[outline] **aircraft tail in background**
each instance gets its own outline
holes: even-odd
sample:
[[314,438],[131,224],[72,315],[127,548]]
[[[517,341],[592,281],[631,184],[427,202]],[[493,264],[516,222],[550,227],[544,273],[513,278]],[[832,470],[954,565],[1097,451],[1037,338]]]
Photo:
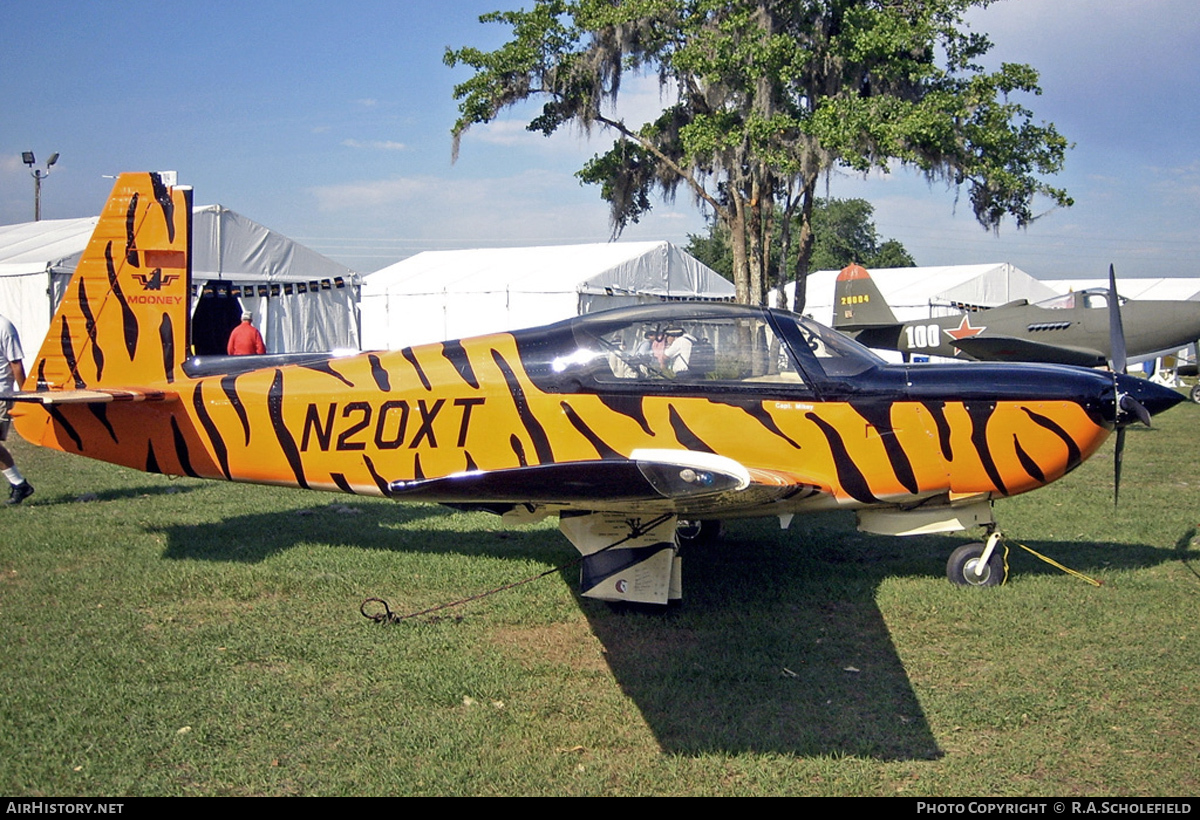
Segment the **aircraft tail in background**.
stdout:
[[896,318],[866,269],[854,263],[842,270],[836,279],[834,305],[834,328],[840,331],[853,331],[871,328],[897,326],[901,324]]

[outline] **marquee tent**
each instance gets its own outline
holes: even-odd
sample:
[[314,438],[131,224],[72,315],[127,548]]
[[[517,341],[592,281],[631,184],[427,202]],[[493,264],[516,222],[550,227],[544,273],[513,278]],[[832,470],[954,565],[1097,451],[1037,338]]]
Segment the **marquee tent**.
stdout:
[[[244,308],[253,311],[270,353],[310,352],[359,347],[357,309],[359,274],[221,205],[196,206],[193,216],[193,343],[199,353],[224,352],[224,341]],[[0,312],[16,324],[28,359],[34,356],[49,327],[50,318],[98,220],[94,217],[0,226]]]
[[[1129,277],[1121,278],[1118,272],[1117,291],[1121,297],[1138,300],[1159,300],[1200,301],[1200,277]],[[1108,288],[1108,277],[1082,278],[1042,279],[1043,283],[1054,288],[1059,293],[1082,290],[1086,288]]]
[[[957,313],[963,308],[996,307],[1022,298],[1034,303],[1061,293],[1007,262],[971,265],[870,269],[870,275],[898,320],[906,321]],[[840,271],[817,271],[809,275],[804,313],[825,324],[833,323],[835,282]],[[790,306],[793,286],[789,286],[788,295]]]
[[578,245],[423,252],[364,277],[361,300],[363,349],[398,349],[410,345],[539,325],[594,311],[642,303],[681,299],[732,300],[734,285],[679,248],[665,241],[653,242],[621,242]]
[[50,220],[0,226],[0,314],[8,318],[17,328],[27,360],[33,358],[47,332],[53,308],[57,304],[99,217]]

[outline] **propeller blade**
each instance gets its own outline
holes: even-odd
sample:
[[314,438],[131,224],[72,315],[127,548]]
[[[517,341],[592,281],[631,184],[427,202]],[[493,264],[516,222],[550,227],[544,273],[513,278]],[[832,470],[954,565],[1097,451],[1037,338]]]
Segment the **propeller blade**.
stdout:
[[1109,314],[1111,357],[1113,370],[1122,374],[1126,373],[1127,360],[1125,340],[1115,278],[1115,271],[1113,266],[1110,262],[1109,277]]
[[1114,459],[1114,507],[1118,506],[1119,494],[1119,488],[1121,475],[1125,433],[1124,427],[1118,427],[1116,434],[1116,439]]
[[[1114,373],[1125,374],[1127,365],[1127,355],[1121,315],[1116,286],[1114,266],[1110,262],[1108,304],[1109,314],[1111,362]],[[1114,508],[1119,502],[1119,492],[1125,436],[1125,427],[1120,418],[1122,410],[1138,412],[1138,408],[1150,418],[1144,407],[1128,396],[1121,396],[1118,376],[1114,375],[1114,422],[1116,426],[1116,438],[1114,458]]]

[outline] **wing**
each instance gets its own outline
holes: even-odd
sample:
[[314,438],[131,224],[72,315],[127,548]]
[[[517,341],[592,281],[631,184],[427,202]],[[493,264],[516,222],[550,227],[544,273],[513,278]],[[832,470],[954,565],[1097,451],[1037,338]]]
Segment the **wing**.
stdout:
[[8,401],[34,403],[45,405],[74,404],[94,404],[127,401],[139,402],[146,401],[171,401],[177,399],[177,394],[167,391],[138,388],[99,388],[90,389],[34,391],[0,394],[0,401]]
[[694,513],[754,507],[798,495],[832,494],[831,489],[793,475],[775,471],[747,468],[732,459],[714,454],[671,450],[636,450],[630,458],[557,463],[490,471],[470,471],[441,478],[392,482],[389,495],[399,500],[421,500],[491,509],[522,504],[601,510],[616,509],[656,510]]
[[1106,359],[1100,351],[1087,349],[1057,346],[1016,337],[976,336],[950,342],[954,346],[970,356],[983,361],[1038,362],[1094,367],[1105,363]]

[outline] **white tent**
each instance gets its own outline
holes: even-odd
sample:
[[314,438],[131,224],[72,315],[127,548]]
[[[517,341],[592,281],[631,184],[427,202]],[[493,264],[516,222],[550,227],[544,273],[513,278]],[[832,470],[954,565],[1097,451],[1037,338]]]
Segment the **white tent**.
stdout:
[[0,226],[0,314],[8,318],[16,327],[28,361],[34,357],[49,327],[53,306],[57,304],[82,251],[98,221],[98,217],[74,219],[50,220]]
[[[1007,262],[971,265],[870,269],[870,275],[898,320],[905,321],[957,313],[962,308],[996,307],[1019,298],[1034,302],[1058,295],[1057,291]],[[816,271],[808,277],[806,305],[803,312],[826,324],[833,323],[835,282],[840,271]],[[788,297],[790,306],[794,286],[789,286]]]
[[[193,343],[222,348],[232,323],[236,324],[243,308],[252,310],[270,352],[304,352],[359,347],[357,308],[359,274],[218,204],[193,209]],[[16,324],[27,358],[33,358],[48,329],[50,318],[99,218],[49,220],[0,227],[0,312]]]
[[[1117,278],[1117,292],[1122,297],[1138,300],[1200,301],[1200,278],[1192,277],[1145,277],[1131,278]],[[1043,283],[1053,288],[1056,292],[1063,293],[1091,288],[1108,288],[1108,279],[1104,278],[1090,278],[1042,279]]]
[[[199,341],[204,332],[209,300],[221,301],[227,296],[240,301],[241,307],[214,311],[223,316],[246,309],[252,310],[269,352],[310,352],[359,348],[359,330],[357,308],[361,279],[357,273],[294,241],[220,205],[195,207],[193,221],[193,340],[200,352]],[[227,339],[229,328],[222,325],[215,328],[214,340]]]
[[361,304],[364,349],[398,349],[410,345],[539,325],[594,311],[633,304],[680,299],[730,300],[735,292],[732,284],[679,248],[665,241],[423,252],[364,277]]

